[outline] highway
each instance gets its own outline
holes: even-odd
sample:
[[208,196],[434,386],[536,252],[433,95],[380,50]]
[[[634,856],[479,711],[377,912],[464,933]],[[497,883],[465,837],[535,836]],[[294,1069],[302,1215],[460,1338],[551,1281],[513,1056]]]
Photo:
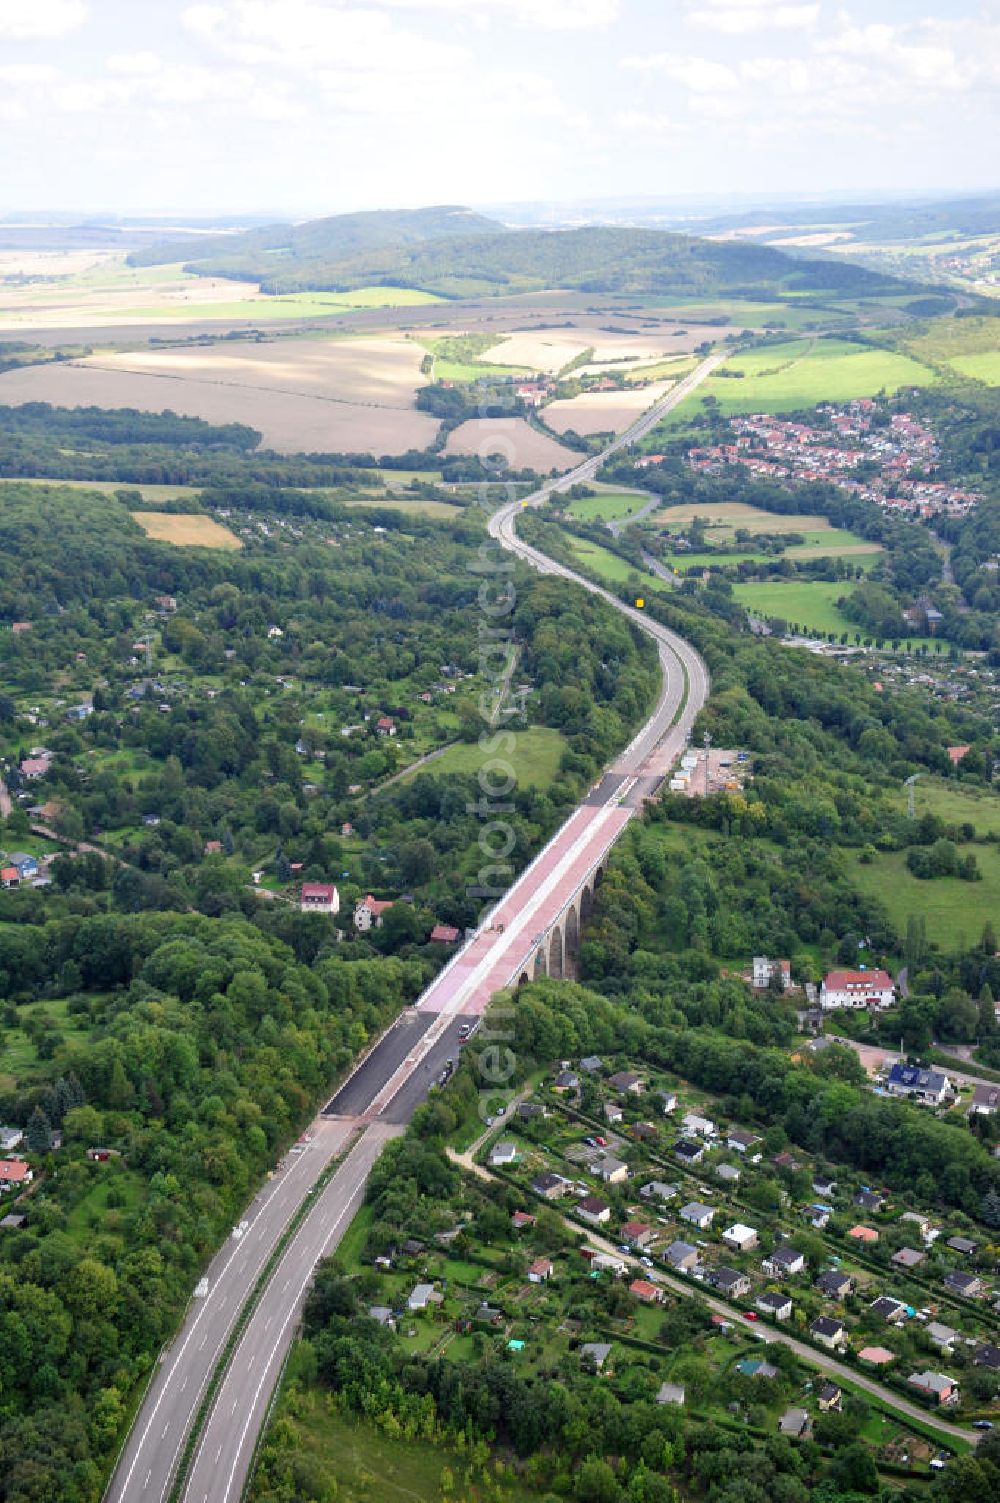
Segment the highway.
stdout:
[[369,1171],[385,1144],[404,1127],[449,1059],[459,1053],[461,1019],[480,1016],[495,992],[515,982],[534,962],[537,935],[557,921],[582,881],[604,857],[682,751],[709,688],[706,666],[688,642],[521,540],[515,532],[515,517],[524,505],[538,505],[569,485],[592,478],[605,458],[645,434],[721,362],[721,355],[708,358],[604,450],[526,498],[493,514],[488,529],[498,543],[544,573],[561,575],[607,600],[657,642],[663,674],[661,691],[651,716],[603,777],[419,998],[375,1044],[317,1118],[309,1146],[287,1163],[246,1212],[248,1229],[222,1249],[207,1272],[208,1296],[193,1301],[187,1318],[157,1368],[107,1492],[107,1503],[165,1503],[188,1433],[243,1306],[290,1221],[331,1159],[357,1138],[289,1243],[238,1343],[198,1439],[181,1495],[186,1503],[228,1503],[239,1498],[286,1349],[293,1335],[315,1262],[335,1249],[361,1200]]

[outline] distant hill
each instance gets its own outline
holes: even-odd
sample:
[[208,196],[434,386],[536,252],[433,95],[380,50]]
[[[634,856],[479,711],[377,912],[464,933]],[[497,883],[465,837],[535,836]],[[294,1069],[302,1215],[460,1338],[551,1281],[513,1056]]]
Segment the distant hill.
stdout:
[[708,240],[663,230],[607,226],[554,231],[511,230],[462,208],[441,207],[412,211],[343,215],[293,226],[271,226],[228,238],[206,237],[195,244],[177,241],[137,251],[130,259],[134,265],[181,259],[196,273],[258,281],[268,293],[347,290],[373,285],[416,288],[452,297],[494,295],[558,288],[598,293],[681,296],[726,294],[753,297],[810,292],[842,297],[905,290],[895,278],[834,258],[810,259],[753,242]]
[[279,223],[225,236],[219,234],[161,240],[134,252],[128,259],[131,265],[142,266],[183,261],[200,273],[257,281],[274,277],[320,278],[299,283],[313,287],[322,286],[325,267],[379,250],[448,237],[487,233],[503,234],[502,224],[459,206],[438,206],[407,211],[374,211],[337,215],[298,224]]

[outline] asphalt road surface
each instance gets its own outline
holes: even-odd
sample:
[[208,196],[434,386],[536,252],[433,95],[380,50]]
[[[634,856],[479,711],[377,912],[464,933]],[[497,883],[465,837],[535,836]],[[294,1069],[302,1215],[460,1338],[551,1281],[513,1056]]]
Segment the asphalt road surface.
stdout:
[[401,1125],[371,1124],[334,1174],[296,1234],[274,1272],[266,1296],[258,1306],[236,1348],[194,1456],[184,1494],[185,1503],[235,1503],[240,1498],[275,1383],[292,1340],[316,1264],[335,1249],[362,1202],[369,1172],[388,1140],[404,1131]]
[[[500,988],[515,980],[528,955],[534,956],[536,934],[558,918],[581,881],[605,855],[684,746],[692,723],[708,692],[708,674],[702,659],[683,639],[518,539],[513,525],[520,503],[496,513],[490,524],[496,538],[543,572],[557,573],[602,596],[657,640],[664,674],[660,698],[648,721],[614,764],[599,801],[583,801],[466,944],[433,981],[417,1004],[376,1044],[318,1117],[311,1145],[287,1165],[247,1211],[248,1228],[237,1243],[228,1243],[210,1267],[208,1297],[195,1303],[150,1385],[106,1497],[110,1503],[163,1503],[202,1396],[241,1309],[286,1226],[310,1193],[320,1172],[357,1129],[363,1132],[290,1242],[263,1293],[229,1365],[195,1451],[184,1494],[185,1503],[228,1503],[239,1496],[314,1266],[335,1247],[360,1204],[369,1171],[388,1139],[400,1132],[450,1058],[457,1058],[461,1032]],[[720,356],[709,358],[604,451],[527,499],[537,505],[555,490],[592,476],[605,457],[643,435],[720,363]]]
[[192,1301],[188,1315],[155,1374],[106,1495],[110,1503],[162,1503],[187,1434],[208,1381],[218,1361],[238,1312],[253,1288],[289,1220],[331,1158],[340,1152],[353,1130],[349,1122],[331,1121],[321,1124],[310,1142],[298,1152],[289,1154],[270,1182],[245,1211],[246,1229],[238,1239],[229,1238],[207,1270],[208,1296]]

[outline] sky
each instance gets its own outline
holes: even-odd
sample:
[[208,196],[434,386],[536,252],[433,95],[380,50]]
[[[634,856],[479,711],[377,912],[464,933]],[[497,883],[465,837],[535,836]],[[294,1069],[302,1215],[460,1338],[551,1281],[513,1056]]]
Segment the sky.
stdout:
[[962,192],[999,186],[1000,0],[518,0],[0,0],[0,209],[150,215],[306,215],[425,204],[681,195]]

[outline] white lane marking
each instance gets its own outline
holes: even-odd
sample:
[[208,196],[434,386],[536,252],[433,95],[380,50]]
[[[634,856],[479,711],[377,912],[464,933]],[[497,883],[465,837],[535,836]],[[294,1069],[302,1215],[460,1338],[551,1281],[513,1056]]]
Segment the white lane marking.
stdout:
[[152,1474],[151,1468],[147,1473],[143,1486],[144,1490],[148,1487],[150,1479]]

